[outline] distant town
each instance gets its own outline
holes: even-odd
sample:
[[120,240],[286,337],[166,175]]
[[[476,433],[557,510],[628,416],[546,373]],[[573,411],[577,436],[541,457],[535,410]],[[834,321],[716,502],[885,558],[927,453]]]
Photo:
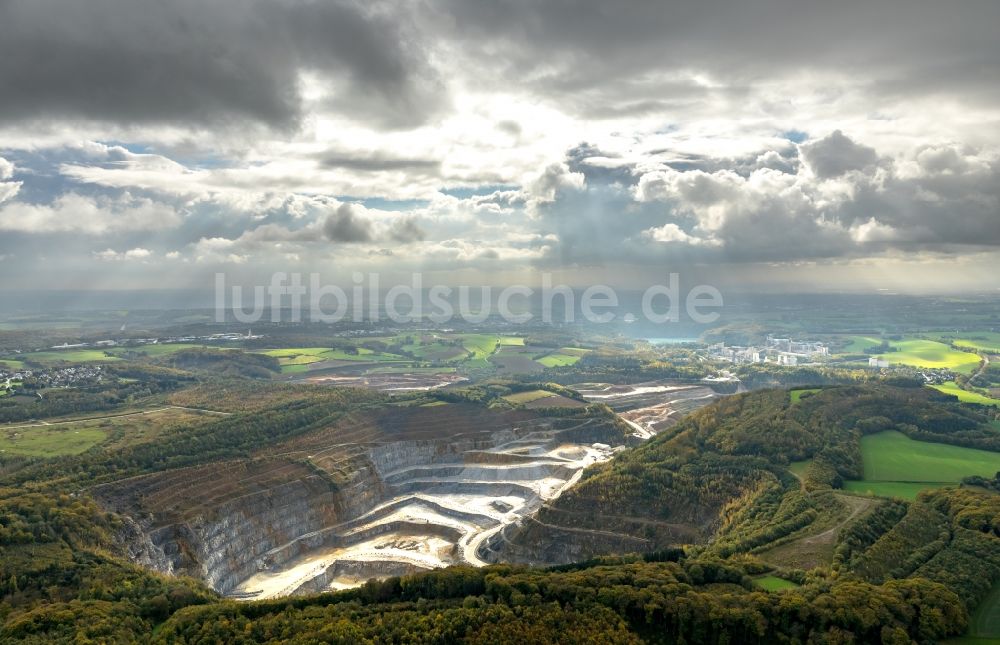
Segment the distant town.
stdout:
[[787,338],[779,338],[768,336],[763,346],[727,346],[723,343],[712,344],[708,348],[709,355],[716,359],[725,360],[736,364],[759,363],[771,363],[787,366],[794,366],[813,362],[816,357],[825,357],[830,355],[829,348],[821,342],[815,341],[798,341]]

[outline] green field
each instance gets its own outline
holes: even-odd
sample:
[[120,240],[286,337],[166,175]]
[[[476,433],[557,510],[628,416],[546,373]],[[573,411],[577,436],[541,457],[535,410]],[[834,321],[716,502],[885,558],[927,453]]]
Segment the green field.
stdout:
[[1000,453],[930,442],[916,441],[896,431],[886,431],[862,437],[861,444],[865,482],[931,482],[938,483],[959,482],[963,478],[970,475],[993,476],[1000,468]]
[[935,338],[943,342],[953,344],[958,347],[968,348],[991,353],[1000,353],[1000,333],[994,332],[973,332],[959,333],[955,333],[935,335]]
[[791,462],[788,467],[789,471],[791,472],[800,479],[804,478],[806,471],[813,461],[809,459],[804,461]]
[[791,581],[772,575],[768,575],[753,579],[754,585],[767,591],[780,591],[780,590],[796,588],[801,586]]
[[162,344],[158,343],[137,346],[133,347],[119,347],[108,349],[108,352],[117,356],[122,356],[129,352],[133,352],[146,355],[150,357],[159,357],[190,349],[235,349],[231,347],[221,347],[217,345],[209,345],[185,343],[176,343]]
[[506,346],[524,346],[525,342],[523,337],[519,337],[501,336],[499,339],[501,345]]
[[516,393],[503,397],[506,400],[512,403],[519,404],[523,404],[549,397],[558,396],[551,392],[538,389],[540,390],[534,390]]
[[331,350],[327,347],[311,347],[309,348],[284,348],[267,350],[260,352],[266,355],[278,358],[292,358],[302,356],[318,356]]
[[56,426],[39,426],[37,427],[0,430],[0,454],[12,454],[36,457],[49,457],[79,454],[104,441],[108,437],[103,429],[91,427],[79,428]]
[[500,341],[498,336],[489,334],[460,334],[464,348],[468,351],[474,353],[470,360],[481,360],[486,358],[492,354]]
[[810,394],[821,391],[820,388],[813,388],[811,389],[798,389],[790,391],[790,398],[791,404],[795,404],[799,402],[804,394]]
[[581,357],[577,355],[572,355],[560,353],[553,353],[538,359],[537,362],[547,367],[559,367],[572,365],[579,361]]
[[930,386],[940,391],[949,394],[957,396],[961,402],[995,406],[1000,406],[1000,400],[991,398],[976,392],[960,389],[956,383],[950,381],[943,384]]
[[858,354],[863,353],[866,348],[881,345],[882,339],[878,337],[866,336],[849,336],[848,339],[851,342],[844,348],[843,353],[852,354]]
[[18,370],[23,369],[24,365],[22,361],[10,359],[0,359],[0,368],[11,370]]
[[0,425],[0,455],[9,454],[38,457],[54,457],[79,454],[96,445],[103,444],[110,449],[124,448],[151,441],[180,427],[192,427],[217,419],[215,415],[179,408],[168,407],[148,410],[127,410],[122,412],[97,414],[93,416],[81,415],[51,418],[45,424],[33,423],[17,423]]
[[970,617],[968,635],[975,638],[1000,638],[1000,584],[996,584],[975,610]]
[[185,343],[175,343],[163,344],[162,343],[124,347],[115,347],[92,349],[49,350],[24,354],[23,359],[44,364],[53,364],[61,362],[74,363],[105,362],[122,360],[130,353],[140,354],[152,357],[159,357],[175,353],[183,350],[208,348],[219,349],[232,349],[234,348]]
[[969,374],[973,373],[979,365],[980,359],[976,354],[952,349],[946,344],[930,340],[915,339],[889,343],[898,350],[880,355],[879,358],[886,360],[890,363],[922,368],[932,368],[949,369],[960,373]]
[[357,347],[357,353],[351,353],[341,349],[334,349],[322,347],[309,347],[307,348],[285,348],[261,351],[263,354],[277,358],[281,369],[282,373],[300,373],[308,370],[310,365],[324,361],[335,360],[357,362],[403,362],[408,360],[398,355],[378,352],[362,347]]
[[862,481],[845,481],[842,489],[855,493],[885,497],[890,497],[911,500],[915,500],[920,491],[954,485],[954,483],[942,483],[924,482],[920,483],[906,482],[884,482]]
[[76,363],[97,362],[109,362],[123,360],[116,356],[107,356],[104,349],[78,349],[76,350],[58,350],[28,353],[23,355],[24,359],[44,364],[50,364],[62,362]]

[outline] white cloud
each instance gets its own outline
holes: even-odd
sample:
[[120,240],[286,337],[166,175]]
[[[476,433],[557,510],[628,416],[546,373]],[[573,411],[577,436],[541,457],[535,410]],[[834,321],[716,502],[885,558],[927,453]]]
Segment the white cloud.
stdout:
[[0,180],[5,180],[9,179],[13,176],[14,168],[14,164],[0,156]]
[[17,182],[5,181],[12,178],[14,173],[15,168],[13,163],[0,156],[0,203],[10,200],[18,194],[23,182]]
[[857,242],[861,243],[890,242],[900,239],[899,232],[892,227],[879,222],[874,217],[865,222],[856,224],[850,228],[851,238]]
[[183,219],[173,207],[145,198],[134,198],[128,194],[115,198],[86,196],[75,193],[66,193],[50,204],[31,204],[23,202],[11,202],[0,208],[0,230],[35,233],[76,232],[92,235],[97,235],[136,231],[161,231],[177,227]]
[[122,252],[117,252],[110,248],[99,252],[94,253],[95,258],[104,261],[114,261],[145,260],[149,258],[154,254],[149,250],[144,248],[138,247]]

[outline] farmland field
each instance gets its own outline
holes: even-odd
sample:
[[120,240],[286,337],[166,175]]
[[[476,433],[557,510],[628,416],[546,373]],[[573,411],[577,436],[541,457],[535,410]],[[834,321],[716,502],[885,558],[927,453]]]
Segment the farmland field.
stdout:
[[1000,333],[994,332],[972,332],[964,334],[960,333],[936,335],[936,338],[946,343],[951,343],[958,347],[969,348],[994,353],[1000,353]]
[[341,349],[335,349],[320,347],[310,347],[308,348],[285,348],[261,351],[263,354],[277,358],[281,369],[282,373],[301,373],[309,370],[311,365],[327,361],[336,361],[390,363],[406,362],[407,358],[394,354],[378,352],[359,346],[355,354]]
[[18,370],[24,368],[24,363],[18,360],[6,359],[0,359],[0,368],[12,370]]
[[543,371],[544,367],[532,357],[544,351],[540,348],[534,347],[502,345],[497,353],[490,357],[489,361],[502,373],[511,374],[533,374]]
[[847,338],[851,342],[844,348],[843,353],[854,354],[862,353],[867,347],[877,346],[882,342],[881,338],[870,336],[851,336]]
[[44,364],[49,363],[67,362],[72,363],[99,362],[107,362],[123,360],[116,356],[107,356],[104,349],[78,349],[76,350],[57,350],[28,353],[23,355],[24,359]]
[[813,388],[811,389],[798,389],[790,391],[790,400],[793,405],[799,402],[804,394],[812,394],[821,390],[818,388]]
[[500,341],[498,336],[489,334],[462,334],[461,336],[463,345],[466,350],[473,353],[472,360],[484,359],[493,353]]
[[983,405],[1000,406],[1000,400],[991,398],[979,393],[960,389],[956,383],[950,381],[945,383],[931,386],[940,391],[949,394],[957,396],[961,402],[982,404]]
[[133,410],[111,415],[71,417],[51,419],[45,423],[0,425],[0,454],[12,454],[37,457],[50,457],[79,454],[96,445],[106,443],[109,448],[122,448],[148,442],[178,427],[190,427],[208,422],[219,417],[195,411],[169,407],[149,410]]
[[168,343],[162,344],[158,343],[137,346],[133,347],[119,347],[108,349],[108,352],[117,356],[121,356],[128,352],[133,352],[146,355],[152,357],[159,357],[175,353],[183,350],[192,349],[235,349],[232,347],[228,347],[216,345],[210,345],[186,343]]
[[799,585],[791,581],[772,575],[768,575],[753,579],[754,585],[766,591],[777,591],[799,587]]
[[538,362],[546,367],[559,367],[572,365],[580,360],[580,356],[564,354],[562,353],[553,353],[538,359]]
[[49,457],[80,454],[108,437],[102,429],[90,427],[75,430],[69,427],[53,426],[39,426],[25,429],[0,431],[0,454],[12,454],[37,457]]
[[504,399],[512,403],[521,404],[525,404],[540,399],[553,396],[557,396],[551,392],[539,389],[528,391],[515,393],[504,397]]
[[996,584],[980,603],[969,619],[969,636],[984,638],[1000,638],[1000,584]]
[[943,343],[935,341],[915,339],[889,343],[898,350],[880,355],[879,358],[886,360],[890,363],[922,368],[937,368],[950,369],[960,373],[970,374],[975,371],[980,362],[979,357],[973,353],[955,350]]
[[861,440],[864,480],[868,482],[933,482],[937,483],[958,482],[964,477],[972,475],[991,476],[1000,470],[1000,453],[930,442],[916,441],[895,430],[864,436]]
[[912,482],[888,482],[866,481],[844,481],[844,490],[861,494],[869,494],[882,497],[892,497],[910,500],[914,500],[920,491],[941,488],[947,486],[954,485],[954,483]]

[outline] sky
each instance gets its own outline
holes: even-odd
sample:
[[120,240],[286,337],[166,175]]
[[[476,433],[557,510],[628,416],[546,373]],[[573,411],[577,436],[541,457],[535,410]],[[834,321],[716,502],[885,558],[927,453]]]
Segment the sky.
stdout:
[[208,288],[219,271],[233,282],[264,283],[273,271],[315,273],[339,282],[358,272],[400,281],[419,270],[426,284],[536,284],[544,272],[576,287],[599,283],[641,289],[676,271],[684,280],[740,290],[995,292],[1000,286],[1000,8],[995,0],[742,1],[434,0],[365,1],[319,0],[0,0],[0,271],[8,286],[32,289]]

